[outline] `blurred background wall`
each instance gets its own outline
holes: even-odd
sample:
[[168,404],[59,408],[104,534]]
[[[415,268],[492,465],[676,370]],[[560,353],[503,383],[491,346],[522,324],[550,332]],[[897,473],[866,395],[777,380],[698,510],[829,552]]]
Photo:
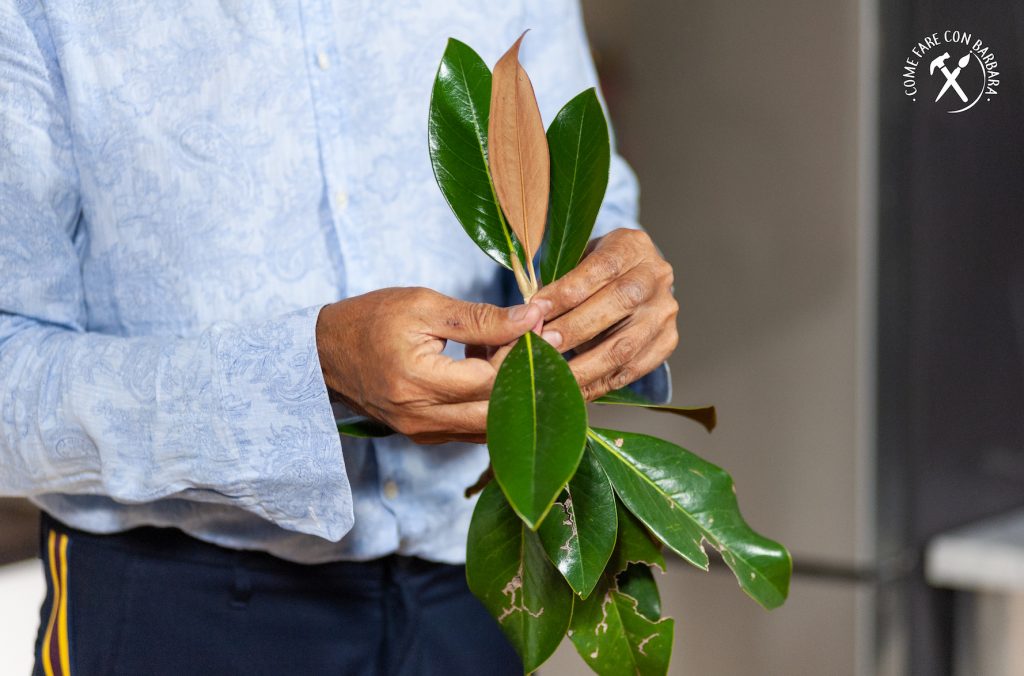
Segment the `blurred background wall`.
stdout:
[[[672,673],[830,675],[854,674],[858,658],[858,610],[866,601],[856,573],[872,553],[866,457],[860,445],[858,393],[870,364],[857,338],[865,329],[861,222],[865,219],[859,172],[865,121],[861,119],[861,6],[854,0],[778,0],[764,3],[697,0],[627,3],[616,0],[584,0],[585,18],[622,152],[638,172],[641,188],[641,219],[677,271],[681,342],[672,364],[676,403],[716,403],[720,424],[711,436],[686,421],[668,416],[631,417],[621,425],[677,440],[733,473],[743,513],[755,528],[788,545],[805,574],[795,578],[789,603],[769,614],[744,595],[721,562],[707,575],[676,561],[662,582],[664,611],[678,620]],[[564,649],[549,673],[580,673],[577,658]]]

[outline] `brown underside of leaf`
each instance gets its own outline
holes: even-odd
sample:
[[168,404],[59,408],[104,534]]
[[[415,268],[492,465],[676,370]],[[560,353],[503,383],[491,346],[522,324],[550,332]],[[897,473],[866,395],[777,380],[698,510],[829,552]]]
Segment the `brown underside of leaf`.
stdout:
[[[488,136],[488,158],[498,199],[510,226],[526,252],[528,261],[532,260],[543,238],[548,208],[550,181],[550,161],[546,135],[535,94],[529,77],[517,59],[524,32],[494,66]],[[535,277],[531,263],[528,275],[532,281]]]

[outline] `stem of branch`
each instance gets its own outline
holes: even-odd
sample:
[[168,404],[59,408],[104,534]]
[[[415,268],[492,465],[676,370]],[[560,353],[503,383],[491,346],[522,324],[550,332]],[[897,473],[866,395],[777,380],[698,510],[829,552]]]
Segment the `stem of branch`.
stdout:
[[464,494],[466,498],[470,498],[477,493],[481,492],[486,486],[493,479],[494,475],[492,466],[489,464],[488,466],[473,485],[466,488]]

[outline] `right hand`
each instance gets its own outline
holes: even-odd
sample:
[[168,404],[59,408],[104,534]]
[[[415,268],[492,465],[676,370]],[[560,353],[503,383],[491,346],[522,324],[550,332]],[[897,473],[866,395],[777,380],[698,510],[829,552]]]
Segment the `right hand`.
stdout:
[[493,360],[469,357],[457,361],[442,353],[448,339],[468,345],[498,347],[513,342],[540,322],[544,309],[535,304],[503,308],[483,303],[463,302],[424,288],[387,288],[326,305],[319,314],[316,327],[316,339],[323,376],[328,388],[352,410],[379,420],[418,443],[443,443],[449,441],[484,442],[488,401],[498,366]]

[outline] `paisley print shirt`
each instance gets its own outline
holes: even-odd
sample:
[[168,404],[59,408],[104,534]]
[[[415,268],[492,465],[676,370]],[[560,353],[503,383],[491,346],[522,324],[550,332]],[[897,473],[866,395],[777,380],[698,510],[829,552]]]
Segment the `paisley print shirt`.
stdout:
[[[427,153],[426,120],[432,82],[448,36],[461,38],[492,64],[526,27],[532,29],[522,51],[547,122],[574,94],[597,83],[577,5],[567,0],[242,0],[158,2],[139,0],[0,0],[0,494],[26,496],[69,525],[95,532],[114,532],[145,524],[171,526],[222,546],[261,550],[302,563],[371,558],[395,552],[449,562],[463,561],[472,502],[462,495],[488,462],[485,447],[464,444],[421,447],[400,436],[376,441],[339,438],[315,349],[315,320],[323,304],[386,286],[424,286],[463,300],[514,303],[508,277],[463,234],[435,184]],[[596,234],[636,225],[636,182],[628,167],[617,155]],[[641,382],[655,398],[667,396],[664,368]]]

